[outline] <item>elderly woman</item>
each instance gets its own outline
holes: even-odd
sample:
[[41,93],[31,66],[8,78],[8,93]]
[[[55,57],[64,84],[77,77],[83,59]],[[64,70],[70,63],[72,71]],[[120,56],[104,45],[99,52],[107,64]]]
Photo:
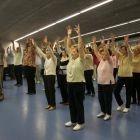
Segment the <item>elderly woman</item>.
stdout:
[[112,48],[113,53],[115,54],[118,59],[120,63],[119,65],[119,69],[118,76],[119,76],[114,90],[114,94],[117,102],[119,106],[118,106],[117,110],[120,111],[121,111],[121,110],[125,104],[121,98],[120,93],[121,90],[124,84],[125,84],[126,90],[126,106],[124,110],[122,111],[125,113],[129,112],[130,108],[131,99],[132,89],[132,78],[133,80],[132,75],[132,54],[129,44],[128,46],[128,42],[129,36],[125,36],[124,39],[125,42],[124,43],[121,47],[121,54],[120,52],[116,50],[114,43],[115,39],[115,37],[112,33],[110,36],[111,36],[112,44],[113,47]]
[[66,123],[65,126],[69,127],[70,126],[76,126],[72,129],[75,130],[79,130],[83,128],[84,126],[85,121],[84,116],[84,107],[83,102],[84,98],[85,86],[84,69],[85,56],[83,44],[80,31],[80,25],[76,26],[75,31],[77,32],[78,36],[78,45],[75,45],[71,46],[71,37],[72,29],[69,25],[67,29],[68,32],[67,47],[69,58],[69,63],[67,66],[67,76],[68,88],[69,106],[70,111],[71,121]]
[[45,68],[44,72],[44,76],[45,90],[46,98],[47,96],[48,106],[47,105],[46,109],[50,109],[48,110],[51,111],[55,109],[56,109],[55,94],[55,89],[54,84],[55,86],[55,81],[56,71],[57,59],[52,50],[50,47],[51,44],[49,43],[48,45],[47,41],[47,37],[45,37],[44,41],[46,44],[46,54],[44,54],[40,48],[35,45],[37,52],[40,53],[45,60],[44,68]]
[[27,78],[27,82],[28,90],[27,94],[33,95],[36,94],[35,79],[35,74],[36,70],[35,63],[35,54],[36,54],[33,42],[31,41],[33,40],[29,40],[27,39],[26,45],[27,53],[24,57],[23,64],[24,65]]
[[60,49],[59,47],[58,40],[57,41],[57,50],[60,56],[62,53],[62,56],[60,60],[60,67],[58,71],[57,72],[59,73],[59,77],[61,82],[60,83],[60,88],[62,99],[63,100],[59,103],[62,104],[68,105],[69,104],[68,101],[67,85],[67,79],[66,81],[67,71],[67,66],[69,62],[69,60],[67,54],[67,47],[66,49],[67,43],[67,37],[68,36],[64,37],[63,42],[64,40],[64,48]]
[[16,50],[15,48],[14,41],[12,41],[13,47],[13,51],[15,55],[14,60],[15,70],[15,74],[17,83],[14,85],[19,87],[22,86],[23,82],[22,84],[22,59],[23,55],[22,50],[20,44],[20,42],[18,42],[19,44],[19,48],[18,46]]
[[[132,94],[133,102],[132,100],[131,104],[136,104],[140,106],[140,44],[138,45],[136,45],[134,49],[133,58],[132,65],[133,79]],[[136,102],[136,93],[137,91],[137,96],[138,102]]]
[[100,53],[98,51],[96,43],[96,37],[93,37],[92,40],[93,40],[94,48],[95,55],[96,55],[100,62],[98,68],[98,97],[101,109],[101,112],[98,116],[97,114],[98,119],[100,117],[106,116],[104,118],[105,121],[110,119],[111,117],[112,101],[113,85],[115,83],[113,75],[113,71],[114,67],[113,61],[111,57],[111,51],[107,49],[107,45],[106,47],[104,37],[103,38],[101,41],[101,45],[103,46],[103,50],[100,55]]

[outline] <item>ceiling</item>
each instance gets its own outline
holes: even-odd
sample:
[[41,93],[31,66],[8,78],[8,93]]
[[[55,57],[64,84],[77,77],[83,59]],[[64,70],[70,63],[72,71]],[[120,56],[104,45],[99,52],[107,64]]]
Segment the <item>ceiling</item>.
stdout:
[[[81,0],[25,0],[0,0],[0,38],[8,40],[14,40],[43,27],[73,14],[89,7],[96,4],[102,0],[87,0],[89,1]],[[56,40],[58,36],[63,37],[67,34],[66,28],[69,24],[73,27],[79,23],[81,27],[81,32],[82,34],[118,24],[135,19],[140,18],[140,0],[115,0],[102,6],[96,8],[72,18],[57,24],[49,28],[35,34],[33,36],[35,40],[39,41],[46,35],[48,36],[48,40],[52,42]],[[96,36],[99,40],[103,34],[107,39],[112,31],[116,36],[117,36],[140,31],[140,21],[134,23],[126,25],[112,29],[110,29],[93,34],[85,36],[83,38],[84,43],[92,42],[91,41],[92,36]],[[73,32],[72,36],[76,36],[76,32]]]

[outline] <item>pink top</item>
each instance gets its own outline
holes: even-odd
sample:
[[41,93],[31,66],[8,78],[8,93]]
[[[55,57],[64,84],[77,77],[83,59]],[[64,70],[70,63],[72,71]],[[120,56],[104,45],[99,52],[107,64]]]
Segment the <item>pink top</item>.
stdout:
[[115,84],[115,82],[113,74],[114,66],[112,58],[109,60],[104,61],[101,57],[100,60],[100,62],[98,68],[98,84],[104,85]]
[[111,55],[112,58],[114,63],[114,68],[118,68],[118,57],[117,59],[116,55]]

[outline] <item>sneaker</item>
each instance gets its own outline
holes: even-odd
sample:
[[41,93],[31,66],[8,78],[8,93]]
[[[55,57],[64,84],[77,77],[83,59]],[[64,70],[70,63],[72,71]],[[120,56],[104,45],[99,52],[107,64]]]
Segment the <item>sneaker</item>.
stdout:
[[125,113],[129,112],[130,110],[130,108],[126,108],[122,111]]
[[72,129],[76,131],[81,129],[84,128],[84,124],[78,124]]
[[101,113],[97,115],[97,119],[98,118],[105,116],[105,113],[101,112]]
[[0,101],[4,100],[4,94],[0,94]]
[[49,106],[45,107],[45,109],[49,109],[51,106],[52,105],[47,105]]
[[121,106],[118,106],[117,111],[120,111],[125,104],[124,102]]
[[111,115],[106,114],[104,118],[104,121],[108,121],[107,120],[111,119]]
[[49,111],[51,111],[57,108],[55,107],[57,106],[52,107],[52,105],[49,109]]
[[37,84],[40,84],[41,82],[42,81],[37,81]]
[[67,126],[68,127],[77,125],[77,123],[73,123],[70,121],[66,123],[65,122],[65,126]]

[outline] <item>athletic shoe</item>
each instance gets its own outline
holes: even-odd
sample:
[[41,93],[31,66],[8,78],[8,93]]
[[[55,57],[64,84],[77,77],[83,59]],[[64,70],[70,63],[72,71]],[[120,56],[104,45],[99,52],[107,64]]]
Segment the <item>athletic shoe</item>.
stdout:
[[77,125],[77,123],[73,123],[70,121],[66,123],[65,122],[65,126],[67,126],[68,127]]
[[118,106],[117,111],[120,111],[123,107],[125,104],[124,102],[121,106]]
[[81,129],[84,128],[84,124],[78,124],[72,129],[76,131]]

